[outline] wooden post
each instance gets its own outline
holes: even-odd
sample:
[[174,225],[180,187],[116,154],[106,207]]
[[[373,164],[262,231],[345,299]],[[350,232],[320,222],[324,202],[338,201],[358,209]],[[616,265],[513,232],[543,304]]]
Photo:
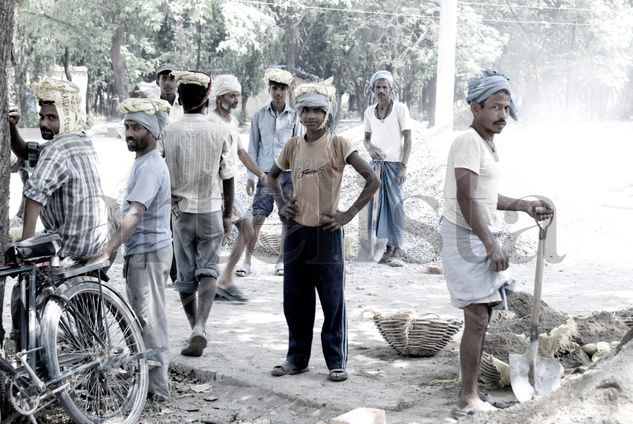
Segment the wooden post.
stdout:
[[455,66],[456,34],[457,30],[457,0],[441,0],[440,15],[440,26],[438,47],[437,77],[435,111],[435,126],[452,129],[453,121]]

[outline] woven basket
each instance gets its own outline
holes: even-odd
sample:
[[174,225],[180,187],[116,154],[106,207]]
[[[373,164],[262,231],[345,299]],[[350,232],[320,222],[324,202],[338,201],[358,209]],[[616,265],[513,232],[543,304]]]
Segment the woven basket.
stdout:
[[492,355],[484,352],[481,359],[480,368],[479,381],[485,385],[501,387],[506,387],[510,385],[509,376],[509,366],[504,362],[496,358]]
[[373,316],[373,320],[379,331],[389,345],[402,355],[414,357],[428,357],[432,356],[445,347],[453,335],[458,331],[462,324],[459,320],[443,320],[433,314],[417,317],[410,313],[397,313],[390,316],[384,317],[378,313]]
[[260,232],[258,239],[258,242],[263,250],[274,255],[278,255],[280,251],[281,247],[281,234],[276,234]]

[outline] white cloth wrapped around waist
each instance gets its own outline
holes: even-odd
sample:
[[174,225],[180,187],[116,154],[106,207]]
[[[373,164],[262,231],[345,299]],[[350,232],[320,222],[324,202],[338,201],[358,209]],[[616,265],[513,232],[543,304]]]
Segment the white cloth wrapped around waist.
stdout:
[[451,304],[459,308],[463,308],[471,304],[484,303],[499,303],[498,307],[507,309],[507,296],[515,290],[516,283],[508,271],[495,272],[491,269],[490,262],[484,245],[477,235],[470,230],[459,226],[443,217],[441,221],[440,230],[442,241],[441,257],[444,275],[451,298]]

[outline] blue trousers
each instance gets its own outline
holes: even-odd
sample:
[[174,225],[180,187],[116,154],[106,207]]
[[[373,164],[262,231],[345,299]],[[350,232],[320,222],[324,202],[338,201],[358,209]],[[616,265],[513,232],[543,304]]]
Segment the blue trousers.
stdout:
[[284,246],[284,283],[283,300],[284,312],[289,332],[289,343],[287,360],[300,368],[307,367],[310,359],[315,317],[316,293],[318,293],[324,315],[324,321],[321,331],[321,342],[325,360],[329,370],[346,369],[348,348],[347,343],[347,321],[344,294],[345,277],[344,270],[343,229],[332,232],[323,230],[319,227],[308,227],[289,220]]

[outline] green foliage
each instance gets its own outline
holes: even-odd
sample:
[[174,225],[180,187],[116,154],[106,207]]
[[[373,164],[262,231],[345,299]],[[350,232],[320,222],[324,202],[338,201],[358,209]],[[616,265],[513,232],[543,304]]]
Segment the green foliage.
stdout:
[[[23,105],[28,83],[49,73],[55,64],[82,65],[88,67],[90,78],[90,106],[92,111],[107,113],[116,94],[121,95],[121,85],[129,87],[141,79],[151,81],[158,63],[172,61],[184,69],[196,69],[212,74],[233,73],[241,80],[245,100],[263,89],[262,73],[270,65],[282,64],[325,78],[333,76],[338,92],[350,94],[350,110],[360,114],[367,104],[366,81],[377,69],[388,69],[394,73],[401,100],[406,102],[418,116],[434,85],[439,27],[440,0],[396,0],[389,2],[374,0],[317,0],[244,2],[237,0],[108,0],[100,2],[77,0],[32,0],[21,2],[16,27],[14,51],[16,92],[20,93]],[[500,0],[490,3],[466,0],[458,4],[456,64],[456,101],[463,100],[468,79],[483,67],[496,67],[509,74],[523,116],[565,111],[597,116],[611,114],[620,109],[633,110],[633,97],[621,93],[632,89],[633,59],[629,53],[633,36],[633,13],[631,3],[625,0]]]

